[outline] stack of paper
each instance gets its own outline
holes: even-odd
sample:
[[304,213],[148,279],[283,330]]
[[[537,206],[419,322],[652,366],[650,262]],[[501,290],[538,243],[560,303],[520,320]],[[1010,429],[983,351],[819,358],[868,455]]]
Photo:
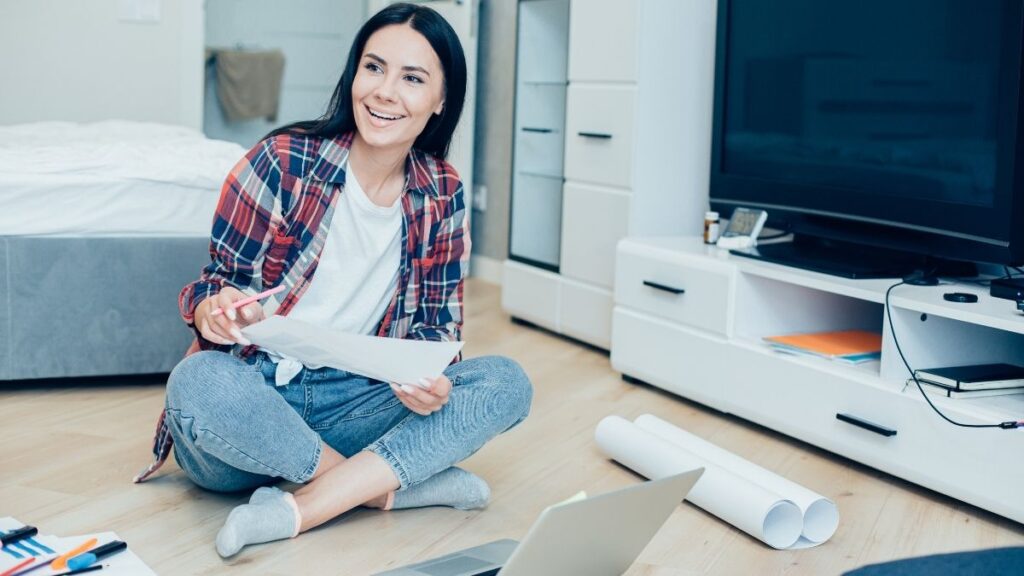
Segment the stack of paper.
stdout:
[[[47,566],[53,559],[80,546],[91,538],[97,538],[97,546],[120,539],[115,532],[104,532],[100,533],[68,537],[59,537],[52,535],[39,535],[4,546],[0,555],[0,575],[31,558],[33,562],[14,572],[12,576],[20,575],[27,570],[29,576],[51,576],[66,573],[67,569],[55,570]],[[97,563],[105,567],[98,574],[105,576],[157,576],[130,548],[126,550],[102,559]],[[0,532],[8,532],[26,525],[11,517],[0,518]],[[44,567],[37,567],[41,564],[48,564]]]
[[810,333],[803,333],[764,337],[765,342],[778,351],[792,354],[816,356],[855,364],[880,359],[882,338],[881,334],[859,330],[847,330]]

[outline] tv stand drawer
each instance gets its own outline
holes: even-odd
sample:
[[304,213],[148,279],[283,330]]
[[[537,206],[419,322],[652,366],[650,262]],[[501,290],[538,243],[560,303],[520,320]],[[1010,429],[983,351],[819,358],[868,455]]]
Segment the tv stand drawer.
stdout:
[[733,267],[725,265],[715,267],[715,261],[693,262],[678,258],[666,258],[665,254],[646,252],[628,241],[619,244],[617,264],[615,290],[616,304],[688,326],[724,335],[730,331],[729,322],[730,299],[733,291],[734,277]]

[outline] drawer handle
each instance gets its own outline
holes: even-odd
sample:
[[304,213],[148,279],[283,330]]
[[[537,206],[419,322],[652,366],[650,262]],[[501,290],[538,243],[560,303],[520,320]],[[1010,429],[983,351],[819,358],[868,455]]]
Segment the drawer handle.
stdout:
[[644,280],[643,285],[659,290],[665,291],[677,295],[685,293],[685,289],[673,287],[646,280]]
[[602,139],[612,139],[612,134],[605,133],[589,132],[578,132],[579,136],[587,138]]
[[548,133],[552,133],[554,130],[546,128],[526,127],[522,127],[521,130],[525,132],[542,133],[546,134]]
[[897,435],[897,431],[865,420],[858,417],[847,414],[837,413],[835,417],[839,420],[878,434],[888,437],[891,437]]

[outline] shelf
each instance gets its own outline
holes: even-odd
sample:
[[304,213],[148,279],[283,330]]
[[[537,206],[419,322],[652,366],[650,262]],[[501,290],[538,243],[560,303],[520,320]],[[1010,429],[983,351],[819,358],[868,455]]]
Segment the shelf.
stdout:
[[777,351],[762,341],[751,338],[735,338],[734,343],[739,346],[756,351],[763,354],[777,358],[781,361],[792,362],[804,366],[832,373],[836,375],[848,378],[856,378],[860,384],[887,389],[892,387],[886,386],[879,380],[880,368],[880,361],[873,361],[856,364],[845,363],[817,356],[793,354]]
[[[915,385],[904,386],[905,382],[879,379],[880,361],[875,361],[858,364],[849,364],[814,356],[789,354],[777,351],[762,342],[747,338],[737,338],[732,342],[736,345],[775,358],[781,362],[788,362],[844,378],[855,380],[859,384],[889,393],[900,394],[924,405],[925,402]],[[962,419],[969,423],[996,423],[1009,420],[1018,420],[1024,417],[1024,394],[985,397],[969,399],[961,398],[954,399],[932,394],[930,398],[935,405],[946,414],[955,419]]]
[[[1021,420],[1024,416],[1024,394],[1020,394],[974,398],[950,398],[936,394],[930,394],[929,397],[939,410],[955,420],[968,420],[964,423],[997,423],[1010,420]],[[901,386],[899,388],[900,394],[913,396],[920,403],[926,403],[915,385]]]
[[736,257],[726,252],[725,257],[738,264],[738,268],[745,273],[751,274],[836,294],[844,295],[863,300],[880,303],[884,302],[885,289],[899,281],[895,279],[848,279],[771,263],[757,261],[742,257]]

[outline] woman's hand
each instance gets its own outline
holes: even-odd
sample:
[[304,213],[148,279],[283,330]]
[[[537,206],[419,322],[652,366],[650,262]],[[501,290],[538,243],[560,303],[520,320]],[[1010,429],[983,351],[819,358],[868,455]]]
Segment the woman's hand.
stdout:
[[[263,307],[258,303],[254,302],[237,309],[230,309],[230,304],[247,297],[244,293],[232,287],[223,287],[218,294],[200,302],[195,311],[194,322],[200,333],[205,339],[216,344],[226,345],[241,344],[247,346],[251,344],[241,333],[241,327],[258,322],[264,319]],[[213,312],[218,308],[224,309],[222,313],[213,316]]]
[[423,378],[421,382],[426,388],[413,385],[400,385],[393,383],[389,384],[397,398],[412,412],[425,416],[438,411],[448,402],[452,385],[449,379],[443,374],[435,379]]

